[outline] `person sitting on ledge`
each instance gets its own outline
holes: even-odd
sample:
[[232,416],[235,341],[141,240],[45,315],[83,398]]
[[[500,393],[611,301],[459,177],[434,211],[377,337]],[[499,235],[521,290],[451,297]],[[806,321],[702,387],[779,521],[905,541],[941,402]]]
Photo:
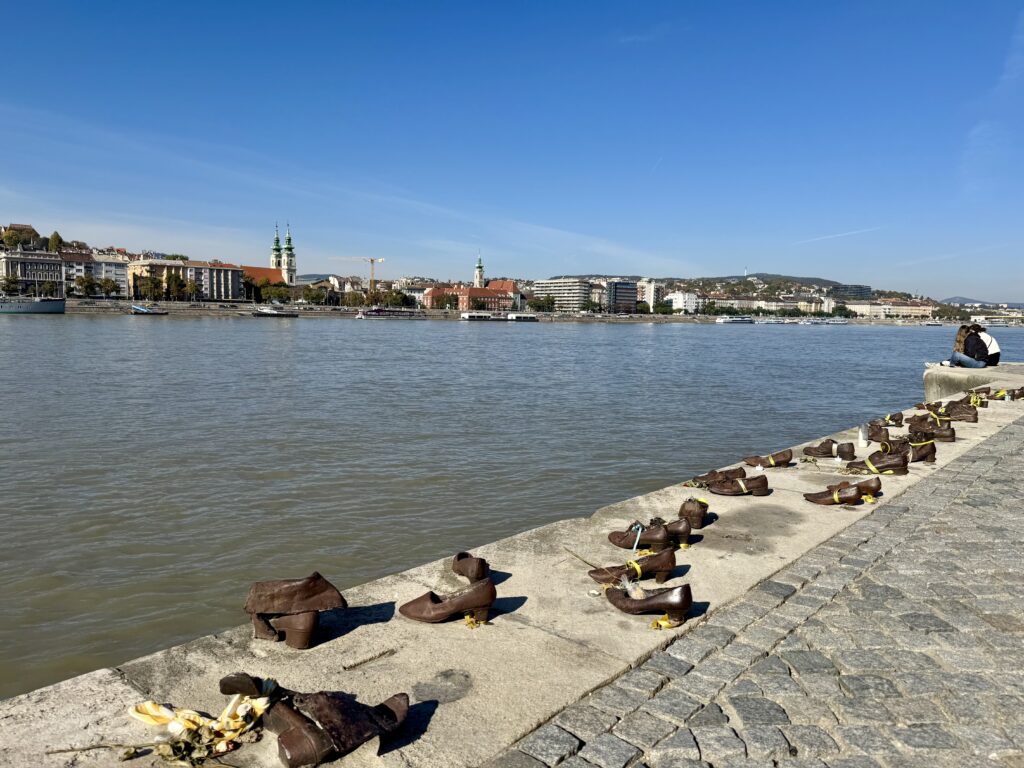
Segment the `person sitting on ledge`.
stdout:
[[[962,325],[959,330],[950,359],[941,362],[942,366],[974,368],[981,368],[995,366],[999,363],[1001,350],[995,339],[987,332],[985,328],[977,324],[968,326]],[[928,366],[934,367],[935,363]]]

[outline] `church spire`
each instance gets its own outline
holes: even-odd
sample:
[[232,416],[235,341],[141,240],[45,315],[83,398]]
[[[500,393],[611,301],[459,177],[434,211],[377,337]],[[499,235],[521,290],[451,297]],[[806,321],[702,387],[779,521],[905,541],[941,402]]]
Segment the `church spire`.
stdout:
[[275,233],[270,261],[270,268],[281,269],[283,265],[282,260],[282,250],[281,246],[278,226],[275,221]]

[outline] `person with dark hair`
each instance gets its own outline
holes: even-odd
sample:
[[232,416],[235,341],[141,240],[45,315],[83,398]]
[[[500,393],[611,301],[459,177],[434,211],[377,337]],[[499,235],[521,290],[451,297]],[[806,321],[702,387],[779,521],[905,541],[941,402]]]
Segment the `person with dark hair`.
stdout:
[[969,326],[961,326],[952,354],[948,361],[942,361],[943,366],[956,366],[970,368],[981,368],[998,365],[1000,357],[1000,349],[998,344],[992,336],[987,333],[985,328],[977,324]]

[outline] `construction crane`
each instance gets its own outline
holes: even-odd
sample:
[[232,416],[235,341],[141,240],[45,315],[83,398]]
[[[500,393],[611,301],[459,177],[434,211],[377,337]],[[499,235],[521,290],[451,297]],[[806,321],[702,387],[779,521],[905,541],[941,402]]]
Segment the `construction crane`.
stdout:
[[386,261],[383,257],[378,258],[368,257],[344,257],[339,259],[342,261],[357,261],[368,262],[370,266],[369,293],[374,292],[375,282],[375,264]]

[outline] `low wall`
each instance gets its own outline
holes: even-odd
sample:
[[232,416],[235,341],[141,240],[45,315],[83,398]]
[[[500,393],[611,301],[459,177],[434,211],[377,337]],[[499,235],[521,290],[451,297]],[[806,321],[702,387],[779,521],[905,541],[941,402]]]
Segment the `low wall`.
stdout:
[[[627,553],[608,544],[607,533],[652,516],[674,517],[682,499],[702,493],[679,484],[599,509],[589,517],[567,519],[478,548],[474,553],[490,560],[499,596],[490,625],[470,631],[461,621],[431,626],[399,617],[395,607],[431,588],[443,594],[463,586],[445,558],[344,591],[350,607],[325,617],[321,642],[309,651],[296,651],[283,644],[253,640],[246,625],[0,702],[0,753],[10,765],[64,766],[121,765],[114,750],[44,754],[44,750],[108,743],[145,743],[154,733],[128,717],[125,708],[146,698],[216,713],[226,701],[216,688],[219,677],[238,670],[278,679],[285,687],[300,690],[346,690],[373,704],[398,691],[408,691],[414,704],[401,737],[381,747],[375,740],[344,759],[344,765],[425,766],[480,765],[583,696],[628,670],[805,553],[872,512],[875,506],[823,507],[807,503],[801,495],[845,478],[838,462],[823,460],[767,471],[774,493],[763,498],[709,496],[714,523],[698,532],[693,546],[678,553],[676,575],[667,585],[690,583],[697,603],[693,618],[677,630],[651,631],[648,617],[622,615],[607,602],[576,555],[599,566],[625,562]],[[957,424],[958,442],[940,445],[936,465],[915,464],[906,477],[884,477],[879,505],[898,504],[901,494],[1020,417],[1024,404],[996,402],[984,410],[978,424]],[[268,737],[230,756],[236,766],[277,766],[276,738]],[[305,575],[316,566],[312,562],[290,574],[267,574],[268,578]],[[853,428],[830,436],[840,441],[857,441]],[[155,758],[143,757],[128,765],[156,765]],[[238,584],[239,606],[248,585]]]
[[1003,382],[1007,388],[1018,388],[1024,386],[1024,363],[1002,363],[996,367],[976,369],[938,366],[926,369],[923,376],[926,401],[940,400],[975,387],[982,387],[997,382]]

